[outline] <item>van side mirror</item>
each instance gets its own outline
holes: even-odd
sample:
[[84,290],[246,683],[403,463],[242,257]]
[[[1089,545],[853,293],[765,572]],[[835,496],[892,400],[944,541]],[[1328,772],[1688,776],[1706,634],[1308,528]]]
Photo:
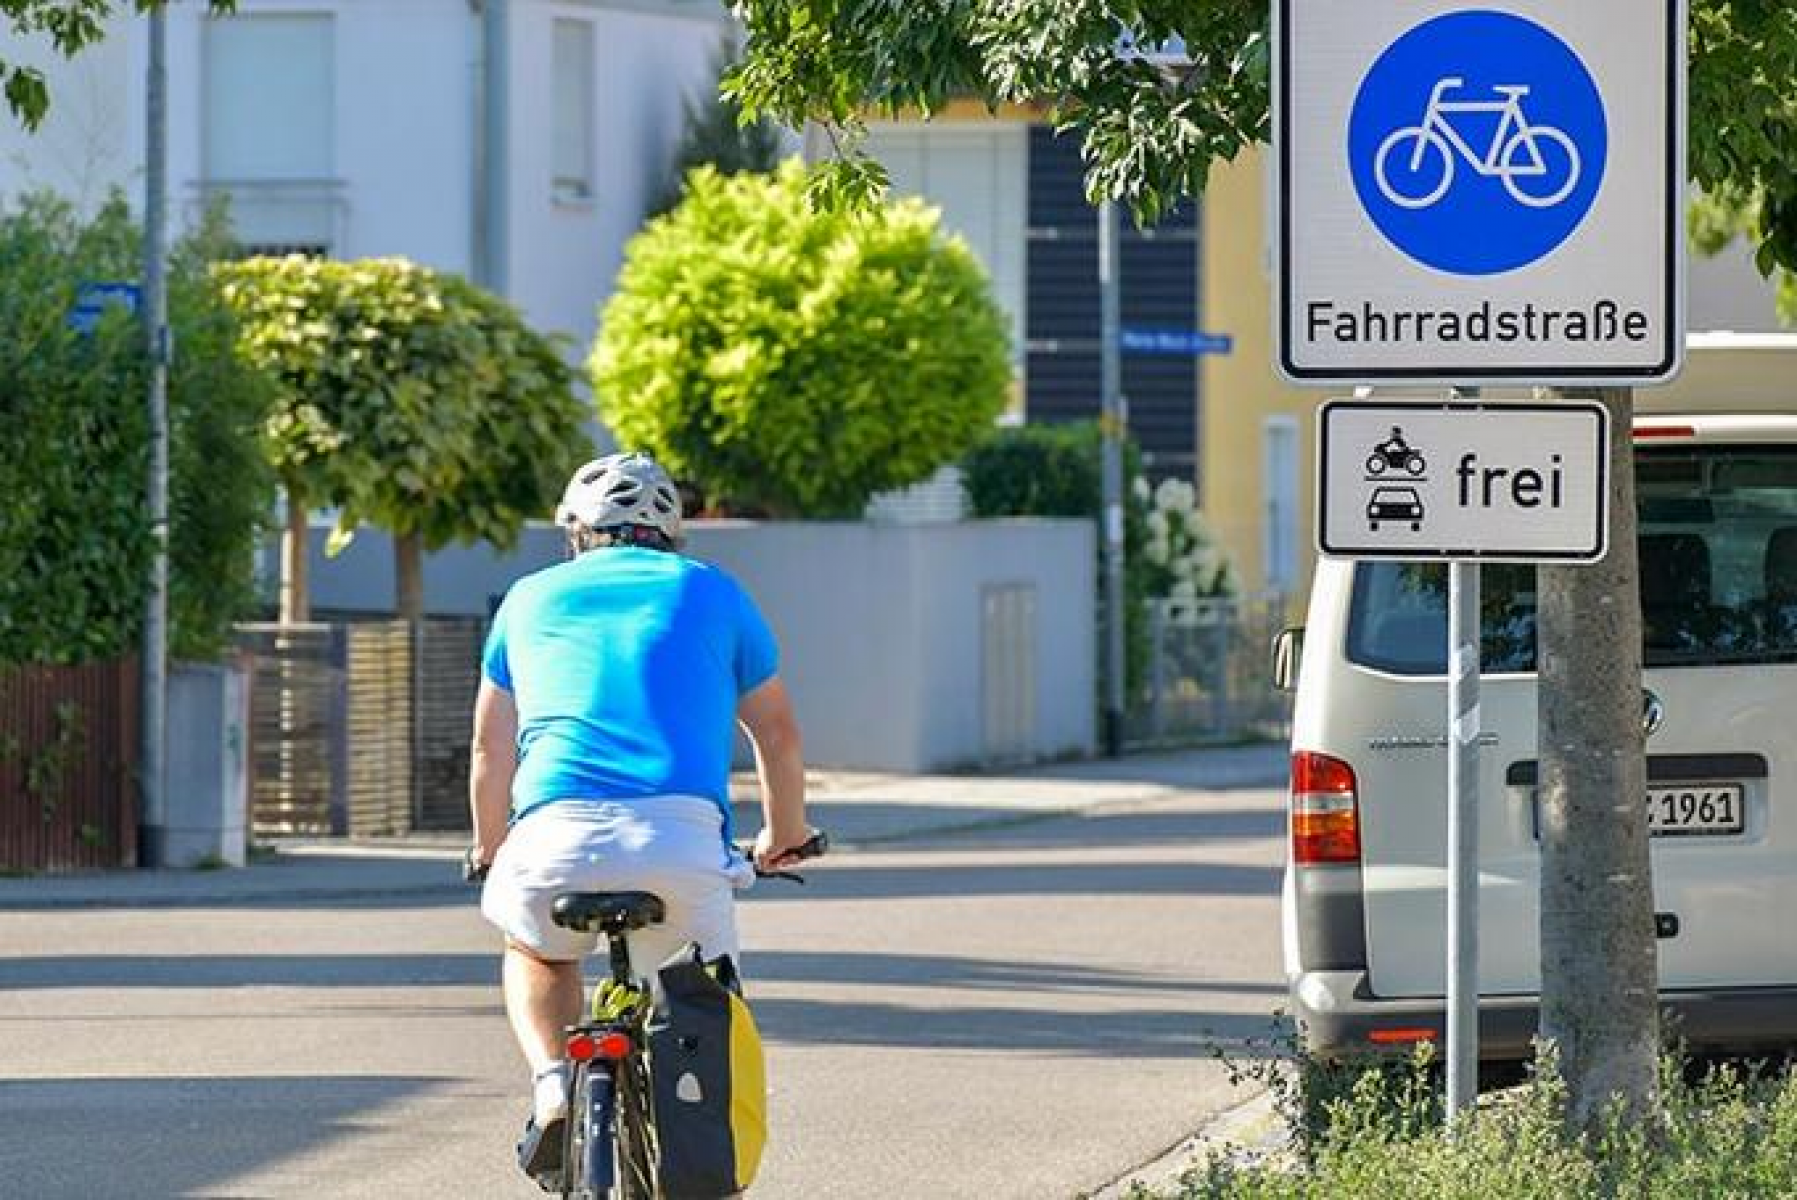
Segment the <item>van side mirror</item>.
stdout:
[[1283,692],[1294,692],[1297,688],[1305,631],[1302,627],[1284,629],[1275,637],[1272,647],[1272,677],[1275,688]]

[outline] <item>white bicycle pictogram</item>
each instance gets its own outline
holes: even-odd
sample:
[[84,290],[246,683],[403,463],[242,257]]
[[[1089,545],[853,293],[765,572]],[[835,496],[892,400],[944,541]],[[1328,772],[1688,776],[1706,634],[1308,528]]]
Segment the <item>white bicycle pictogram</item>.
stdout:
[[[1392,203],[1406,209],[1425,209],[1439,202],[1452,187],[1456,173],[1456,153],[1481,176],[1499,178],[1513,199],[1530,208],[1550,208],[1570,197],[1581,177],[1582,161],[1574,140],[1558,127],[1531,123],[1522,111],[1521,101],[1531,90],[1528,85],[1495,85],[1492,90],[1503,99],[1479,101],[1449,101],[1444,98],[1451,89],[1465,87],[1463,78],[1449,77],[1437,81],[1420,124],[1400,128],[1387,137],[1375,155],[1374,174],[1381,193]],[[1496,113],[1501,115],[1485,153],[1478,153],[1448,118],[1450,114]],[[1407,168],[1410,179],[1435,180],[1432,185],[1406,192],[1393,185],[1387,170],[1393,154],[1410,145]],[[1566,157],[1565,178],[1554,187],[1555,175],[1543,150],[1544,141],[1558,147]],[[1438,156],[1441,166],[1425,171],[1426,164]],[[1544,181],[1552,190],[1540,190]]]

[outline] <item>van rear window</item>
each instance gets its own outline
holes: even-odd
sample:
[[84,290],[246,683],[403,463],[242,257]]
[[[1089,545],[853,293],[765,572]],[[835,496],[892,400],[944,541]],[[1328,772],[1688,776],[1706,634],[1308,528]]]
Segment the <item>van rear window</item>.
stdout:
[[[1637,456],[1640,575],[1645,663],[1650,667],[1669,667],[1797,661],[1797,447],[1694,446],[1644,449]],[[1446,569],[1442,564],[1363,563],[1356,569],[1347,645],[1350,660],[1366,667],[1406,675],[1444,674],[1447,638]],[[1534,670],[1536,585],[1533,567],[1493,564],[1481,571],[1482,669],[1493,674]]]

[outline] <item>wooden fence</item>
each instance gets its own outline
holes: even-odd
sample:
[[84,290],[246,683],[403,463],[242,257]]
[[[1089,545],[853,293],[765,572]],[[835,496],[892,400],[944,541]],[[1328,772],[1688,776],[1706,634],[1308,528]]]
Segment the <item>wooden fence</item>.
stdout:
[[139,758],[139,673],[134,660],[69,667],[0,667],[0,871],[61,872],[135,865],[139,803],[137,773]]
[[467,827],[466,779],[469,731],[484,626],[474,620],[432,619],[415,628],[405,622],[359,622],[289,626],[251,625],[240,627],[240,643],[252,659],[252,828],[261,835],[304,834],[392,835],[419,829],[459,830]]

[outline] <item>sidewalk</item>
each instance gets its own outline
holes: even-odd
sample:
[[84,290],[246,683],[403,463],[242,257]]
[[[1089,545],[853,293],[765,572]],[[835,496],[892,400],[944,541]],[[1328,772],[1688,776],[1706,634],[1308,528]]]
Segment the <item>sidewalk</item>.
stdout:
[[[1184,751],[1032,767],[1005,774],[914,776],[821,770],[808,779],[811,822],[829,832],[835,848],[845,850],[1001,827],[1070,814],[1148,803],[1182,792],[1281,786],[1285,780],[1286,752],[1281,744]],[[240,869],[125,872],[0,879],[0,912],[44,909],[209,907],[428,897],[466,897],[458,863],[467,840],[456,834],[428,834],[382,841],[283,840],[272,853]],[[753,778],[732,780],[738,836],[745,837],[759,826]]]

